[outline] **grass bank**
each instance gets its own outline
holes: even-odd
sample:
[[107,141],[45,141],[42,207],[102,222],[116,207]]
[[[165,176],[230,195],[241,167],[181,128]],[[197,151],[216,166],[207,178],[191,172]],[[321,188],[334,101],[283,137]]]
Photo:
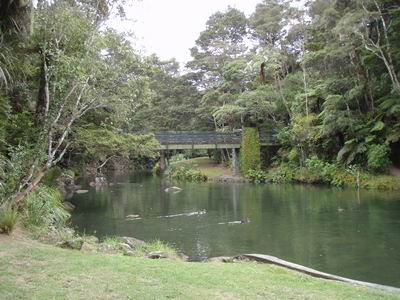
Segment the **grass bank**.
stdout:
[[400,295],[393,294],[382,291],[314,278],[275,266],[246,263],[223,264],[219,263],[192,263],[168,260],[152,260],[144,258],[129,257],[96,253],[89,253],[72,250],[67,250],[44,244],[23,237],[15,238],[0,235],[0,299],[196,299],[400,299]]
[[199,158],[194,158],[182,161],[182,162],[177,163],[177,166],[184,165],[191,165],[194,169],[199,171],[206,176],[207,176],[208,179],[212,180],[220,176],[231,176],[232,173],[229,167],[227,167],[222,164],[217,164],[215,163],[207,157],[197,157]]

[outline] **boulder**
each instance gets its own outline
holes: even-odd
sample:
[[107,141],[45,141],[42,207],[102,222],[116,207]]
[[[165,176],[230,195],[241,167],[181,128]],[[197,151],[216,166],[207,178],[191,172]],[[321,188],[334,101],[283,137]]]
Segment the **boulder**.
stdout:
[[172,187],[167,188],[166,187],[165,192],[170,193],[178,193],[182,191],[182,189],[178,187],[174,186]]
[[158,251],[154,251],[147,254],[147,256],[148,258],[153,259],[169,258],[169,254],[165,252]]
[[132,215],[128,215],[125,217],[130,219],[133,218],[138,218],[141,216],[136,214],[130,214]]
[[97,250],[97,246],[94,244],[87,242],[83,242],[83,243],[80,250],[86,252],[96,252]]
[[115,247],[111,245],[103,243],[100,243],[97,248],[99,252],[110,254],[117,254],[118,252],[116,248],[115,250]]
[[83,239],[85,239],[85,242],[93,244],[95,244],[99,243],[99,238],[98,238],[95,236],[87,236]]
[[83,242],[84,241],[80,238],[76,238],[78,239],[73,239],[59,242],[56,244],[60,247],[64,248],[80,250],[82,246]]
[[75,191],[77,192],[75,193],[79,194],[83,194],[88,192],[88,190],[79,189]]
[[124,243],[121,243],[117,246],[119,246],[119,250],[120,248],[124,253],[128,251],[131,251],[132,249],[128,244]]
[[133,251],[127,250],[129,251],[125,251],[123,254],[123,255],[128,256],[134,256],[134,255]]
[[89,183],[91,184],[88,185],[93,186],[99,187],[103,186],[106,186],[108,183],[106,178],[102,176],[98,176],[100,177],[95,177],[95,180]]
[[131,237],[121,237],[122,242],[130,246],[131,249],[135,249],[137,247],[145,244],[145,242],[141,240]]
[[179,253],[178,256],[181,260],[185,261],[189,261],[189,256],[185,255],[186,254]]
[[75,209],[75,204],[74,206],[71,202],[65,201],[64,203],[63,201],[63,206],[66,211],[71,212]]
[[233,262],[233,258],[228,256],[219,256],[221,257],[216,257],[210,258],[206,261],[211,262],[218,262],[222,263],[221,262],[225,263],[229,262]]

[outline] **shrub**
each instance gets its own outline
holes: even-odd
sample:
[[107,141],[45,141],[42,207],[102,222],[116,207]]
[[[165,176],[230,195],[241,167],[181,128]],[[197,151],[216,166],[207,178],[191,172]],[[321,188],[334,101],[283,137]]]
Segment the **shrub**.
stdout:
[[167,173],[167,174],[170,178],[179,179],[177,180],[197,181],[205,181],[207,180],[207,176],[202,173],[198,170],[194,170],[191,165],[187,165],[175,166],[170,166],[170,167]]
[[311,158],[307,159],[306,158],[305,165],[308,170],[312,175],[321,176],[323,175],[325,168],[325,163],[316,156],[312,156]]
[[47,185],[55,185],[56,183],[57,178],[62,174],[62,171],[60,167],[56,166],[49,169],[49,170],[46,174],[42,180],[42,184],[43,183]]
[[38,185],[26,198],[21,207],[23,220],[24,225],[31,229],[46,228],[52,225],[59,227],[63,227],[70,215],[64,208],[60,194],[57,189],[42,185]]
[[249,170],[246,177],[252,182],[257,184],[265,182],[267,178],[267,173],[261,170],[256,170],[250,169],[252,170]]
[[2,232],[8,234],[12,232],[16,225],[19,219],[19,215],[17,211],[7,207],[3,207],[1,208],[0,209],[0,233]]
[[375,145],[372,145],[369,149],[367,154],[368,158],[368,169],[373,172],[380,172],[384,171],[389,167],[390,163],[389,155],[390,151],[390,149],[388,145],[384,144],[379,144]]
[[281,165],[270,170],[268,172],[266,175],[266,179],[275,183],[287,183],[292,182],[295,176],[295,171],[291,166],[284,164]]

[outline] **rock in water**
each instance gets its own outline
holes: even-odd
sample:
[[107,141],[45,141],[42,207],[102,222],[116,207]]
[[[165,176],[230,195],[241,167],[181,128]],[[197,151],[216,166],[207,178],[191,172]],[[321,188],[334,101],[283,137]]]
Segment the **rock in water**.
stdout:
[[63,201],[63,206],[66,211],[71,212],[75,209],[75,205],[74,205],[71,203],[67,201],[65,201],[64,203]]
[[132,214],[131,215],[127,215],[126,218],[139,218],[140,216],[141,215]]
[[78,194],[83,194],[88,192],[88,190],[84,190],[80,189],[75,192]]
[[177,193],[182,191],[182,189],[178,187],[174,186],[175,187],[170,187],[165,189],[165,192],[170,193]]
[[104,186],[107,186],[108,184],[107,179],[104,177],[100,176],[95,178],[95,181],[90,182],[90,184],[88,185],[98,187]]

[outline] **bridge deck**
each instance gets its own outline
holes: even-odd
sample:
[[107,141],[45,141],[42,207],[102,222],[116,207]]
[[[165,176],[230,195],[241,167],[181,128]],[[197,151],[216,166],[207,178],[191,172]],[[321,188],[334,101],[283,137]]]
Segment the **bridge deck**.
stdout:
[[[225,149],[240,148],[241,133],[203,132],[158,132],[154,135],[161,145],[161,150],[202,149]],[[260,144],[263,146],[274,145],[278,145],[276,138],[273,134],[260,134]]]

